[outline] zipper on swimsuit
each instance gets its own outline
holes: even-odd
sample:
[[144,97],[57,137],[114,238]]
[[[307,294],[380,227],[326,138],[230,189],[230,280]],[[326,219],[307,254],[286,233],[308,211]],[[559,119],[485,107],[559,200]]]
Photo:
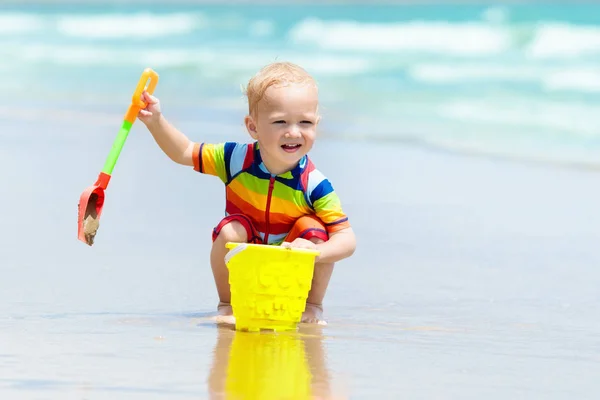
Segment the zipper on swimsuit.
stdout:
[[269,183],[269,187],[267,199],[266,209],[265,213],[266,219],[266,230],[264,240],[264,244],[268,244],[269,231],[270,227],[269,228],[270,222],[270,207],[271,199],[275,181],[275,177],[271,176]]

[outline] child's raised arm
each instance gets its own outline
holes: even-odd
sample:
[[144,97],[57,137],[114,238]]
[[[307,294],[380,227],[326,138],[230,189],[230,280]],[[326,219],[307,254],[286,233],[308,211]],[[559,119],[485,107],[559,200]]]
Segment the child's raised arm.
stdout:
[[170,159],[177,163],[188,166],[193,166],[193,153],[194,143],[188,139],[185,135],[168,122],[161,112],[158,98],[150,95],[144,91],[142,95],[142,100],[147,103],[147,107],[139,112],[138,117],[146,126],[161,149]]

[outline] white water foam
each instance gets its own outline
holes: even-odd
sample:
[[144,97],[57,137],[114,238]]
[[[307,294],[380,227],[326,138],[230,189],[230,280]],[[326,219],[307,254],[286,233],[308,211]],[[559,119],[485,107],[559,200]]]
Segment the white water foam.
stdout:
[[302,21],[290,30],[289,38],[298,44],[310,44],[324,49],[375,52],[397,52],[406,51],[468,56],[494,55],[504,52],[511,47],[511,37],[508,28],[475,22],[456,24],[441,22],[421,22],[417,21],[404,23],[363,23],[348,21],[325,21],[311,18]]
[[45,26],[45,20],[41,17],[24,13],[0,13],[0,35],[11,35],[26,34],[43,30]]
[[180,35],[187,34],[202,26],[205,20],[200,14],[192,14],[188,15],[181,13],[174,14],[156,15],[148,13],[140,13],[136,14],[111,14],[92,16],[60,16],[57,21],[57,30],[64,35],[85,38],[108,38],[112,39],[123,38],[151,38],[172,35]]
[[576,90],[581,92],[600,93],[600,67],[591,68],[593,67],[582,67],[558,71],[543,78],[544,87],[550,90]]
[[[155,68],[180,67],[191,67],[201,69],[201,73],[209,72],[213,75],[227,76],[233,73],[254,71],[269,62],[274,61],[272,53],[265,51],[243,51],[237,48],[227,51],[215,48],[188,49],[184,48],[154,48],[150,50],[137,47],[127,47],[72,45],[53,45],[31,44],[4,48],[2,52],[12,63],[19,62],[29,64],[42,64],[48,62],[58,65],[85,66],[108,65],[151,65]],[[368,58],[356,55],[330,55],[322,54],[314,56],[299,55],[292,52],[280,54],[278,58],[293,61],[318,74],[342,76],[363,73],[371,68],[373,64]]]
[[447,102],[438,107],[437,114],[451,120],[469,123],[480,123],[497,126],[503,126],[505,130],[509,131],[510,127],[514,127],[516,133],[528,132],[534,130],[545,132],[555,132],[559,131],[582,137],[600,137],[600,117],[595,106],[590,104],[543,101],[531,101],[515,99],[503,102],[483,99],[467,99]]
[[546,64],[506,64],[486,62],[478,63],[418,63],[408,69],[408,73],[411,78],[417,81],[436,84],[466,84],[480,81],[491,82],[505,82],[516,83],[525,82],[538,84],[547,91],[564,91],[585,92],[589,93],[600,92],[600,68],[586,65],[574,66],[553,66]]
[[534,81],[539,79],[540,73],[546,73],[548,67],[540,66],[518,65],[511,65],[488,62],[482,62],[480,63],[471,63],[467,64],[461,63],[418,63],[409,68],[408,73],[413,79],[424,82],[435,83],[463,83],[481,80],[511,81],[515,82]]
[[569,24],[547,23],[543,23],[537,28],[535,36],[531,44],[527,49],[527,55],[533,58],[552,59],[557,58],[562,59],[579,57],[600,54],[600,27],[594,26],[574,26]]
[[[308,17],[289,30],[289,39],[298,44],[306,44],[329,50],[350,51],[357,51],[373,53],[431,53],[452,56],[487,57],[511,52],[528,58],[539,59],[555,58],[568,59],[600,54],[600,26],[584,26],[544,21],[540,21],[529,26],[514,26],[497,20],[464,22],[458,23],[417,21],[386,23],[364,23],[353,21],[328,21]],[[530,41],[521,42],[530,35]]]

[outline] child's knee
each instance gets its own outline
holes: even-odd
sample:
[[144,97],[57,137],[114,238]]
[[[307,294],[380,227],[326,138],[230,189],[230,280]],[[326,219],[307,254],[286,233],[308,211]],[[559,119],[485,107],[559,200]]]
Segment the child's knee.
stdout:
[[318,217],[314,215],[307,215],[299,218],[295,223],[288,235],[285,241],[291,242],[297,238],[302,238],[310,241],[316,244],[322,243],[328,240],[328,235],[326,227]]
[[229,242],[233,242],[244,243],[248,241],[248,234],[245,227],[241,223],[237,221],[231,221],[223,226],[217,236],[216,240],[224,243]]

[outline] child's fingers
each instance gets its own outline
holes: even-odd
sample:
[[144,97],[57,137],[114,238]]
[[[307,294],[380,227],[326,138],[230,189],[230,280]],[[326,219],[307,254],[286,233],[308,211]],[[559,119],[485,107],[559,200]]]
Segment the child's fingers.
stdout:
[[143,110],[140,110],[139,115],[144,117],[148,116],[152,116],[152,112],[145,110],[141,109]]
[[150,104],[154,104],[158,103],[158,99],[145,91],[143,91],[142,94],[142,100]]
[[314,249],[315,247],[314,243],[311,242],[307,240],[301,238],[297,238],[299,239],[296,239],[292,242],[283,242],[281,245],[282,247],[287,248],[310,249]]

